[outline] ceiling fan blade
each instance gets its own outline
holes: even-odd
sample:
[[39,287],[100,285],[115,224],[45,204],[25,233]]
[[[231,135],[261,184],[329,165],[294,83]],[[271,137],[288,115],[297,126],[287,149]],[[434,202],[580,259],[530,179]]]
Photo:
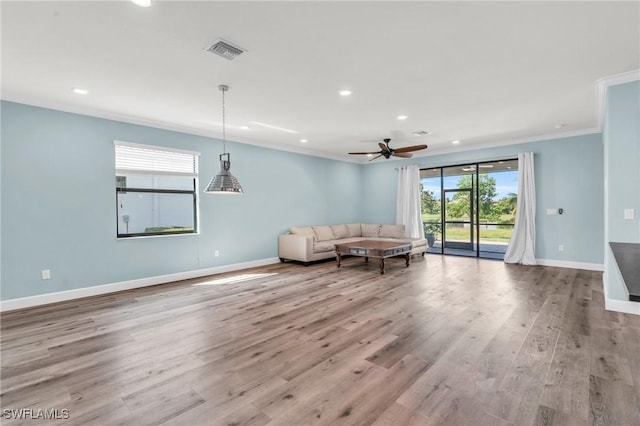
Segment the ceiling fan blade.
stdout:
[[383,152],[387,152],[389,151],[389,147],[383,143],[378,143],[379,146]]
[[425,149],[429,146],[425,145],[414,145],[416,146],[411,146],[407,147],[394,149],[395,154],[396,153],[400,153],[411,152]]
[[410,158],[414,155],[411,153],[399,153],[396,151],[395,151],[390,155],[397,157],[408,158]]
[[380,152],[350,152],[347,154],[356,155],[363,155],[376,154],[380,154]]
[[382,156],[382,154],[377,155],[376,157],[374,157],[368,161],[372,161]]

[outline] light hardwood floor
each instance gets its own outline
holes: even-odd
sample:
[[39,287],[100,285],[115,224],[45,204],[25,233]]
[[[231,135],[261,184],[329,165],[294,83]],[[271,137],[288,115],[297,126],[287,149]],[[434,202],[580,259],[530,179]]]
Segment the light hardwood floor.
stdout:
[[[60,424],[283,425],[481,425],[580,424],[640,425],[640,317],[604,311],[601,273],[558,268],[513,266],[496,261],[430,255],[414,258],[407,269],[403,260],[389,259],[385,276],[378,274],[376,261],[365,265],[361,258],[346,258],[339,270],[333,262],[311,265],[281,264],[4,314],[1,318],[1,402],[3,408],[68,409],[71,417]],[[30,423],[2,418],[4,425]]]

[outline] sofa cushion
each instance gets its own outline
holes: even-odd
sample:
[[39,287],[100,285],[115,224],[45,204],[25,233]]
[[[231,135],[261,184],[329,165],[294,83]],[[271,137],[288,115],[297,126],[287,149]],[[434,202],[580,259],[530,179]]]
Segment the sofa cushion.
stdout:
[[322,242],[318,242],[314,243],[313,248],[314,253],[319,253],[333,251],[335,250],[335,246],[332,242],[328,241],[324,241]]
[[412,248],[420,247],[428,245],[427,244],[427,242],[425,238],[407,238],[403,240],[406,241],[413,243],[412,244]]
[[426,239],[422,239],[418,238],[417,239],[405,238],[401,239],[393,238],[383,238],[377,237],[376,240],[393,242],[402,243],[410,243],[412,247],[412,249],[414,249],[418,247],[426,246]]
[[351,236],[349,230],[346,225],[342,224],[343,225],[331,225],[330,227],[333,232],[334,238],[337,239],[349,238]]
[[354,223],[352,224],[348,224],[346,225],[349,231],[351,237],[361,237],[362,235],[361,224],[359,223]]
[[312,227],[291,227],[290,229],[290,233],[292,234],[308,236],[315,237]]
[[312,228],[316,238],[316,241],[320,242],[323,241],[332,240],[334,239],[334,235],[332,230],[330,226],[313,226]]
[[394,225],[390,224],[384,224],[380,226],[379,236],[383,238],[396,238],[401,239],[405,237],[405,226],[401,224]]
[[361,226],[362,232],[362,236],[365,237],[379,237],[379,231],[381,226],[378,224],[362,224]]

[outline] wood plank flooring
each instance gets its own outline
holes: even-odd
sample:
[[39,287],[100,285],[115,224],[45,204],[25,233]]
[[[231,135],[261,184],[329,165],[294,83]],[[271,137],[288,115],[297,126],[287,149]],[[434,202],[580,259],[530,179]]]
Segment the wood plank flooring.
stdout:
[[280,264],[4,314],[1,318],[1,403],[3,409],[69,409],[69,418],[54,421],[14,419],[3,413],[2,424],[249,425],[640,425],[640,317],[604,311],[601,273],[548,267],[525,267],[478,259],[430,255],[414,258],[407,269],[402,260],[389,259],[385,276],[378,273],[376,262],[365,264],[361,258],[346,258],[339,270],[332,261],[313,265]]

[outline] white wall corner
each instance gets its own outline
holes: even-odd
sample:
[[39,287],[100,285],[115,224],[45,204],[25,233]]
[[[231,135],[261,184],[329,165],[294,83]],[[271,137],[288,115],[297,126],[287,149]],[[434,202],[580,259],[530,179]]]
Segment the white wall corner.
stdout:
[[640,315],[640,302],[626,301],[614,299],[610,299],[608,295],[608,284],[606,278],[606,272],[603,276],[603,283],[605,306],[605,310],[623,313],[636,315]]
[[0,301],[0,312],[5,312],[14,310],[34,307],[49,304],[128,290],[200,277],[251,268],[273,264],[280,263],[280,259],[276,257],[208,268],[164,275],[137,279],[89,287],[7,300]]

